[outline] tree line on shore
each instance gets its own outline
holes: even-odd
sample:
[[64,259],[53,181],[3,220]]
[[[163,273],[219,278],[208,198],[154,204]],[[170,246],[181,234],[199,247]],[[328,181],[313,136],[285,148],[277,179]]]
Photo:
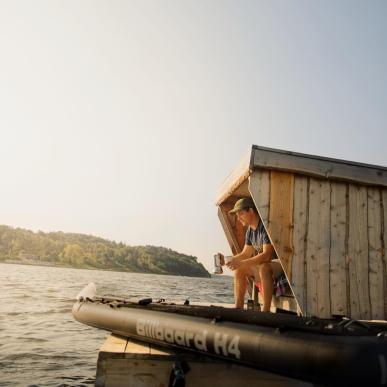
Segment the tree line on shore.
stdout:
[[55,232],[45,233],[41,231],[35,232],[29,230],[0,225],[0,261],[15,261],[48,264],[79,268],[93,268],[146,273],[180,275],[200,277],[209,277],[210,275],[201,263],[197,262],[197,257],[179,253],[169,248],[152,246],[130,246],[90,235],[73,233]]

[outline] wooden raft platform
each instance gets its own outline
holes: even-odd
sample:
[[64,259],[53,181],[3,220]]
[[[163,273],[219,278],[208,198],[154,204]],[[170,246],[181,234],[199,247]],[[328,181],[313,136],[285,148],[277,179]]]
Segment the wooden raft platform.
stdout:
[[173,365],[177,359],[188,363],[190,370],[185,376],[186,386],[234,387],[242,386],[279,387],[312,387],[313,384],[242,366],[226,362],[213,358],[183,351],[177,352],[149,344],[135,341],[111,334],[100,349],[97,366],[96,387],[119,387],[124,386],[147,387],[168,387]]

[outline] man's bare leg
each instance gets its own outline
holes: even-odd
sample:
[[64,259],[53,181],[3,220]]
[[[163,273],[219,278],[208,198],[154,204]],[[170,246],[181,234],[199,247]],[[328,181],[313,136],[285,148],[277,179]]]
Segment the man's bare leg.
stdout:
[[253,274],[249,271],[247,271],[242,269],[238,269],[234,271],[234,288],[235,306],[236,308],[243,309],[244,305],[244,299],[247,287],[246,278]]
[[263,312],[270,312],[270,309],[273,291],[274,287],[273,280],[273,271],[271,266],[270,263],[263,263],[265,264],[261,264],[259,269],[261,282],[263,291]]

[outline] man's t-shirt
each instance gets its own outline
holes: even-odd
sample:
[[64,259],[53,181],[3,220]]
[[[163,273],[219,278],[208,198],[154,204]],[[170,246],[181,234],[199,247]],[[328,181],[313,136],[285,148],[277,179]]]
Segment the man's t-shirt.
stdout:
[[255,231],[250,227],[247,229],[245,237],[245,244],[247,245],[251,245],[255,248],[258,253],[262,253],[263,249],[263,244],[271,244],[271,242],[262,222],[261,221]]

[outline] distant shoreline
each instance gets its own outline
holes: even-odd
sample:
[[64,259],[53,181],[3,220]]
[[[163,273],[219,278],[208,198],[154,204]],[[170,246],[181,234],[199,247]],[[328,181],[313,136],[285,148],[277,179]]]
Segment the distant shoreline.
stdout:
[[[102,268],[84,267],[76,267],[68,265],[60,264],[45,262],[32,262],[13,260],[6,260],[4,261],[0,261],[0,263],[11,264],[16,264],[30,266],[54,267],[61,268],[81,269],[84,270],[99,270],[103,271],[124,272],[130,272],[132,273],[134,271],[126,270],[122,270],[106,269]],[[148,273],[150,274],[155,274],[153,273]]]
[[83,270],[91,270],[106,271],[124,273],[149,274],[154,275],[165,275],[181,277],[198,278],[212,278],[215,276],[211,274],[211,277],[206,277],[192,276],[173,274],[170,273],[166,274],[161,273],[143,272],[127,270],[120,270],[100,268],[86,267],[77,267],[45,262],[31,262],[12,260],[3,260],[5,261],[0,261],[0,263],[9,264],[13,264],[29,266],[51,267],[60,268],[80,269]]
[[55,232],[45,233],[40,231],[36,233],[30,230],[10,227],[6,225],[0,225],[0,233],[2,237],[0,243],[0,261],[17,264],[56,267],[112,271],[116,272],[147,273],[180,276],[210,278],[210,272],[206,270],[203,264],[199,262],[196,256],[183,254],[166,247],[149,245],[141,246],[131,246],[104,239],[97,236],[73,233]]

